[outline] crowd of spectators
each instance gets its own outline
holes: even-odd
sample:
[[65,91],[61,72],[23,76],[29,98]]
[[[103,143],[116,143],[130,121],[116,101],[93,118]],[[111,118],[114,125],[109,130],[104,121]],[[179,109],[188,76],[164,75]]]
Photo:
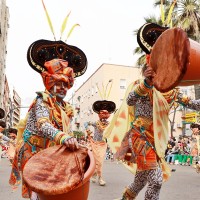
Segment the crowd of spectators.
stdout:
[[200,165],[200,161],[199,142],[199,127],[196,126],[195,127],[193,123],[191,126],[191,129],[193,133],[191,136],[181,136],[177,139],[173,137],[169,139],[167,147],[165,154],[165,158],[167,162],[167,163],[172,164],[187,166],[192,166],[195,168]]

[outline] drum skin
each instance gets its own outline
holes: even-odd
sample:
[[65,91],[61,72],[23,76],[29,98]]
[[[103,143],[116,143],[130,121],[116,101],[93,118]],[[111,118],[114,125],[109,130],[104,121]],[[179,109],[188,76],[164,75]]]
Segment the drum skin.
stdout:
[[[40,200],[87,200],[89,192],[90,178],[93,174],[95,169],[95,161],[92,152],[88,150],[87,153],[85,161],[85,172],[83,175],[83,179],[76,184],[76,186],[72,181],[73,185],[73,188],[69,189],[69,187],[66,187],[66,189],[63,189],[63,185],[67,185],[70,183],[66,183],[65,179],[62,184],[63,177],[58,172],[58,175],[54,175],[55,178],[49,177],[51,178],[46,178],[51,182],[55,183],[55,187],[58,182],[61,182],[60,187],[61,188],[54,188],[49,190],[40,183],[37,186],[37,177],[41,178],[41,174],[37,171],[34,172],[32,165],[36,165],[35,162],[41,159],[41,154],[42,156],[46,154],[47,154],[47,157],[53,153],[54,151],[56,155],[56,161],[59,160],[58,157],[63,157],[67,155],[62,146],[58,145],[59,146],[49,147],[49,148],[42,151],[38,153],[29,160],[25,166],[23,173],[23,176],[25,181],[30,189],[38,194]],[[85,152],[78,150],[79,153],[77,153],[76,159],[80,159],[86,155],[80,155],[80,154],[84,154]],[[53,161],[49,161],[51,162],[45,164],[48,166],[52,165]],[[81,164],[80,166],[77,166],[77,168],[81,168]],[[74,170],[73,166],[70,170]],[[74,174],[72,171],[71,175],[73,176]],[[43,169],[43,166],[42,168],[40,164],[40,168]],[[71,156],[69,157],[73,158],[72,154]],[[71,164],[67,166],[69,166],[74,164],[72,164]],[[73,154],[74,152],[71,153]],[[61,161],[62,163],[62,158]],[[59,172],[59,167],[58,170]]]
[[150,66],[153,68],[157,75],[153,79],[154,85],[156,89],[162,92],[166,92],[173,88],[177,86],[188,86],[198,84],[200,84],[200,44],[188,38],[186,33],[182,29],[178,28],[173,28],[165,31],[158,39],[154,45],[151,54],[150,62]]

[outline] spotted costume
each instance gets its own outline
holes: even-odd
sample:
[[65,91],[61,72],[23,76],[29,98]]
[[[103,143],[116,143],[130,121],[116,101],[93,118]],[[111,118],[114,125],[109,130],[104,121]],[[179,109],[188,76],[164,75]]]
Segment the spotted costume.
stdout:
[[[20,183],[21,177],[20,175],[27,161],[35,154],[41,150],[54,145],[60,144],[60,140],[64,135],[62,134],[63,128],[61,118],[61,108],[65,112],[68,119],[69,126],[70,125],[70,121],[73,115],[73,110],[71,106],[66,101],[65,107],[61,107],[57,102],[55,97],[51,95],[48,91],[42,93],[40,92],[37,97],[34,101],[29,110],[25,128],[23,134],[23,139],[18,144],[16,154],[13,163],[12,171],[10,179],[10,184],[15,185]],[[22,196],[25,198],[31,197],[30,196],[31,191],[29,191],[22,179]],[[70,126],[69,129],[68,135],[71,135],[71,131]]]
[[89,135],[89,139],[94,156],[96,164],[96,167],[95,172],[93,178],[93,182],[95,182],[98,177],[98,181],[101,186],[105,185],[106,183],[102,178],[102,171],[103,163],[105,156],[107,148],[107,144],[105,140],[103,138],[103,133],[106,128],[109,124],[110,123],[106,120],[110,117],[110,114],[115,111],[116,106],[114,102],[105,100],[101,100],[103,101],[98,101],[94,102],[93,107],[94,112],[96,112],[98,114],[99,118],[100,119],[95,122],[86,122],[85,125],[86,131],[89,132],[88,130],[89,130],[88,126],[92,126],[94,127],[94,131],[93,138]]
[[[66,95],[68,89],[69,89],[73,86],[75,77],[80,76],[86,71],[87,65],[87,59],[83,51],[75,46],[71,46],[61,41],[37,40],[30,45],[27,52],[27,60],[32,69],[33,69],[41,75],[45,88],[45,92],[37,92],[37,96],[30,107],[25,119],[22,119],[18,125],[18,130],[16,150],[9,182],[12,185],[19,185],[24,168],[29,159],[40,151],[54,145],[65,145],[69,148],[66,144],[69,139],[71,144],[75,146],[77,141],[74,139],[70,139],[73,137],[70,123],[73,116],[73,110],[71,105],[63,100]],[[35,200],[39,198],[37,194],[31,191],[30,187],[24,182],[22,177],[22,197],[27,198],[31,198],[31,200]]]
[[168,139],[168,114],[172,105],[176,101],[187,107],[199,110],[199,105],[200,101],[192,101],[187,97],[182,96],[177,88],[175,88],[165,93],[161,93],[152,85],[148,85],[148,83],[154,83],[153,81],[157,74],[151,67],[150,57],[153,46],[159,37],[169,27],[162,27],[157,24],[151,23],[146,23],[139,28],[137,35],[137,41],[142,50],[146,53],[146,63],[143,69],[146,76],[144,80],[138,80],[131,83],[127,89],[122,105],[116,113],[111,122],[104,135],[108,140],[113,151],[116,159],[122,160],[125,165],[131,172],[135,173],[135,177],[134,182],[129,185],[125,190],[120,200],[135,200],[138,194],[147,183],[148,185],[145,195],[145,200],[158,200],[162,182],[167,180],[169,178],[171,171],[164,158],[166,148]]

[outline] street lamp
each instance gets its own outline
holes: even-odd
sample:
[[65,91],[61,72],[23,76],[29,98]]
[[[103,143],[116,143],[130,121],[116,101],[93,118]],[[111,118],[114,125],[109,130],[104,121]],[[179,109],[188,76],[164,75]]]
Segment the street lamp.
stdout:
[[5,118],[5,123],[7,120],[8,114],[9,116],[9,127],[12,126],[13,116],[12,115],[14,110],[20,108],[30,108],[27,106],[20,106],[12,107],[12,105],[9,111],[6,115]]

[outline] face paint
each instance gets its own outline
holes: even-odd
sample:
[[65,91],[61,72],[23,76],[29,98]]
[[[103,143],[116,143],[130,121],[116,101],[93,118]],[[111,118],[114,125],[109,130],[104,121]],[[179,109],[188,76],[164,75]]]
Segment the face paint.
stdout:
[[53,87],[53,94],[57,97],[61,99],[64,99],[67,93],[67,84],[64,82],[57,82]]

